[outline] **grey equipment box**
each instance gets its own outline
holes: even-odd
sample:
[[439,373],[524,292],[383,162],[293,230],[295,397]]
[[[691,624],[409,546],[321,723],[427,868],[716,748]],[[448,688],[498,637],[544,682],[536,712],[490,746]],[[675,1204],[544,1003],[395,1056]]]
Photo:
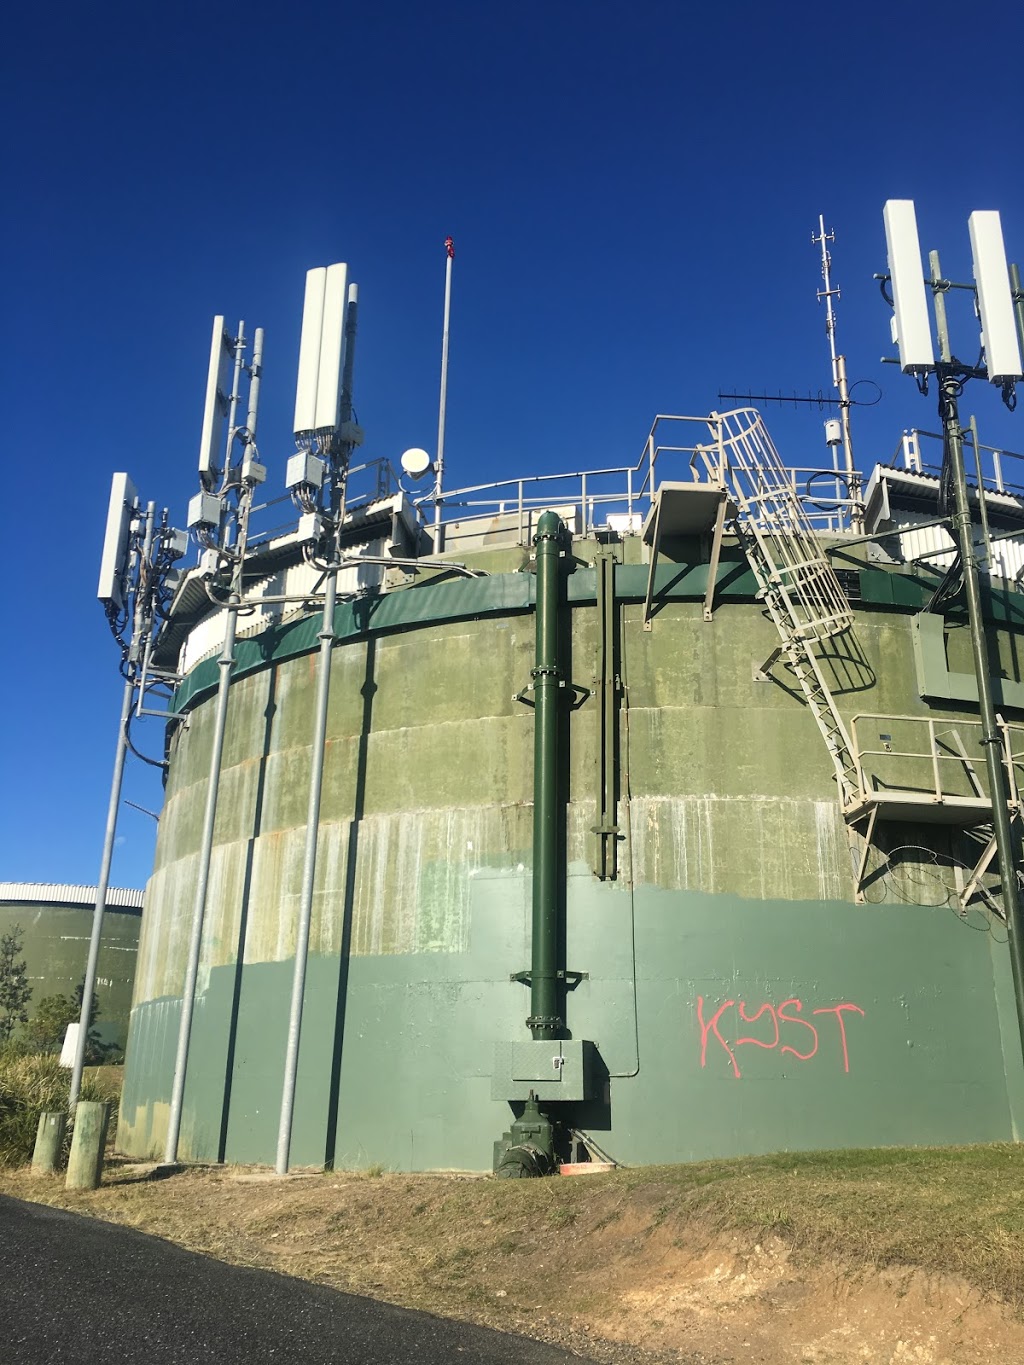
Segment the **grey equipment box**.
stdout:
[[519,1042],[500,1042],[495,1044],[491,1097],[496,1100],[526,1100],[532,1090],[539,1099],[569,1102],[596,1098],[598,1083],[597,1049],[595,1043],[585,1040],[531,1040]]

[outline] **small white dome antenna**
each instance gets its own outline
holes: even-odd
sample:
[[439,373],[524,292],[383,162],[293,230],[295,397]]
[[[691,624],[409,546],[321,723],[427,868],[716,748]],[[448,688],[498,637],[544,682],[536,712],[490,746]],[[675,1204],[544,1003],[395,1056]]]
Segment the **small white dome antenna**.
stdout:
[[426,450],[414,447],[407,450],[400,457],[401,469],[412,479],[417,480],[434,471],[435,466],[430,456]]

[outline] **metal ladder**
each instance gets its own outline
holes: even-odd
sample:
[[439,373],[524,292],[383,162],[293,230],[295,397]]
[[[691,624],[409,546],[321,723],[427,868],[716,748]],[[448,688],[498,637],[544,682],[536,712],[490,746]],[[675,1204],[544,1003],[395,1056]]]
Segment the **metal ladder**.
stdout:
[[848,599],[820,547],[790,475],[781,460],[759,414],[751,408],[713,415],[708,420],[715,438],[713,446],[700,451],[711,479],[729,488],[738,512],[733,524],[759,586],[760,594],[780,636],[780,653],[788,658],[833,761],[841,806],[845,809],[859,793],[859,775],[848,732],[828,687],[814,647],[850,629],[854,618]]

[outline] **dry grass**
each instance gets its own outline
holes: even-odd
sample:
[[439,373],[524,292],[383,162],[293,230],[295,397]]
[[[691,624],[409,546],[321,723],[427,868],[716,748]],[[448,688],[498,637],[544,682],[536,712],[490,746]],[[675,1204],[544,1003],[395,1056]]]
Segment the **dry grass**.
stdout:
[[[59,1066],[57,1057],[49,1054],[27,1054],[11,1051],[0,1055],[0,1166],[16,1166],[29,1160],[32,1154],[39,1117],[42,1113],[65,1110],[68,1104],[70,1071]],[[85,1100],[107,1100],[112,1106],[111,1132],[116,1122],[116,1110],[120,1092],[122,1067],[95,1067],[86,1069],[83,1075],[81,1098]]]
[[777,1155],[623,1173],[617,1179],[646,1203],[656,1189],[659,1216],[674,1221],[695,1219],[717,1231],[736,1229],[756,1235],[775,1233],[797,1251],[877,1268],[895,1265],[921,1266],[933,1272],[959,1276],[977,1288],[1024,1307],[1024,1145],[996,1144],[956,1148],[918,1149],[876,1149]]
[[129,1224],[223,1260],[277,1270],[353,1292],[569,1343],[563,1326],[583,1323],[582,1331],[607,1331],[639,1285],[656,1287],[680,1265],[727,1245],[761,1253],[761,1244],[784,1245],[788,1265],[800,1274],[826,1264],[850,1277],[887,1267],[923,1267],[930,1277],[950,1276],[1021,1311],[1024,1303],[1024,1147],[997,1145],[954,1149],[861,1151],[777,1156],[623,1171],[574,1179],[503,1181],[470,1177],[332,1172],[301,1179],[265,1177],[225,1168],[187,1170],[159,1181],[149,1169],[111,1163],[103,1189],[91,1194],[69,1194],[58,1181],[33,1178],[25,1171],[0,1171],[0,1191]]

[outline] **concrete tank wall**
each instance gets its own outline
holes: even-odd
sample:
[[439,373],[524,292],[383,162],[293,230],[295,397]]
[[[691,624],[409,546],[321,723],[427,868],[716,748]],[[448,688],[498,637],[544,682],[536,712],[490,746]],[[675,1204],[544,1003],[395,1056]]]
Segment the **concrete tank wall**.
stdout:
[[[711,624],[701,619],[702,565],[666,564],[658,577],[665,594],[649,633],[641,627],[646,567],[620,568],[617,666],[624,686],[618,724],[619,878],[601,883],[591,871],[599,730],[594,699],[585,699],[567,721],[566,967],[589,974],[567,998],[571,1034],[595,1041],[609,1075],[604,1099],[579,1106],[573,1117],[621,1162],[657,1162],[778,1149],[1008,1139],[1017,1135],[1024,1079],[1002,926],[980,910],[961,918],[933,887],[920,905],[921,867],[906,861],[873,884],[878,904],[853,905],[850,855],[825,744],[792,681],[755,682],[752,671],[778,644],[738,564]],[[497,572],[488,581],[429,584],[386,595],[375,612],[338,608],[321,825],[292,1163],[484,1169],[511,1110],[490,1095],[494,1043],[527,1037],[528,990],[508,978],[529,965],[533,713],[513,696],[528,683],[534,648],[530,574]],[[302,863],[316,661],[310,652],[290,657],[281,631],[247,643],[232,690],[182,1132],[182,1156],[245,1162],[274,1160]],[[138,1156],[160,1153],[165,1133],[214,714],[195,671],[190,725],[176,735],[140,951],[118,1145]],[[839,645],[832,674],[843,711],[935,714],[916,696],[908,587],[882,585],[856,619],[857,651]],[[597,637],[593,571],[581,566],[570,576],[566,668],[575,685],[592,687]],[[902,826],[902,842],[949,850],[947,832]]]
[[[92,907],[23,899],[0,901],[0,934],[10,933],[17,925],[23,930],[23,953],[33,994],[27,1008],[30,1019],[43,998],[57,994],[72,995],[84,979],[93,919]],[[142,911],[130,907],[110,905],[105,911],[103,937],[97,970],[96,993],[101,1011],[94,1027],[103,1043],[126,1047]]]

